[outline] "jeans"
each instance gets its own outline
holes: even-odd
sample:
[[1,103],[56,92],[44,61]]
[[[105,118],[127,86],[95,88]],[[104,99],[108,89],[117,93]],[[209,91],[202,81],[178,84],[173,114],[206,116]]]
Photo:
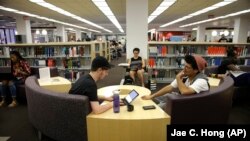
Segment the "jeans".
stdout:
[[8,85],[4,85],[3,83],[0,89],[0,93],[1,97],[5,98],[7,93],[7,89],[9,86],[10,93],[12,98],[13,96],[15,99],[16,95],[16,86],[22,84],[23,84],[23,80],[10,80],[14,83],[9,84],[11,83],[9,81]]

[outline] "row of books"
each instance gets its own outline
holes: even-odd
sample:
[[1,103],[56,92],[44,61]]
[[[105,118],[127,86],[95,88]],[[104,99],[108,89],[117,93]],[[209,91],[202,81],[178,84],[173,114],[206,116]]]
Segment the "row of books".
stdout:
[[[156,58],[150,57],[148,61],[148,64],[149,68],[162,69],[176,69],[183,68],[185,63],[185,61],[183,57],[171,58]],[[215,57],[211,58],[205,58],[208,64],[208,66],[219,66],[221,64],[222,58],[220,57]]]
[[[192,53],[198,54],[202,54],[212,56],[226,56],[227,52],[227,47],[221,46],[209,46],[205,48],[199,48],[196,46],[169,46],[169,47],[165,45],[158,45],[156,46],[150,46],[149,49],[149,56],[161,56],[165,57],[169,55],[170,54],[174,54],[178,56],[181,55],[194,54]],[[250,55],[250,51],[249,47],[234,47],[239,57],[240,56],[248,56]]]

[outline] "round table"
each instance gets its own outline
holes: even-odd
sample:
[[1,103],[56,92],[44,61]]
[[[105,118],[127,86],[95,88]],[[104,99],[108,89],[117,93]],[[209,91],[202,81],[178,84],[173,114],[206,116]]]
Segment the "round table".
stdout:
[[[130,104],[134,105],[134,111],[131,112],[127,111],[127,106],[120,106],[120,113],[113,113],[113,108],[103,113],[98,115],[91,113],[87,116],[87,120],[88,140],[90,141],[105,140],[126,141],[130,140],[143,141],[150,141],[154,140],[161,141],[166,141],[166,130],[167,124],[170,124],[170,116],[167,114],[151,100],[142,100],[140,96],[152,94],[148,88],[132,85],[116,85],[114,86],[109,86],[98,89],[98,95],[105,96],[111,96],[114,90],[120,90],[120,98],[124,97],[133,89],[137,91],[140,95]],[[142,106],[146,106],[147,105],[155,105],[157,109],[149,110],[143,110]]]

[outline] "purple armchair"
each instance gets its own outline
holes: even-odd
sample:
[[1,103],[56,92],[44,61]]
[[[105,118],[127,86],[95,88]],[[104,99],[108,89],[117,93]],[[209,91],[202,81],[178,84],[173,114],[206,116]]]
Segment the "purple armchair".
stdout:
[[233,85],[234,83],[232,78],[230,77],[225,77],[219,87],[210,90],[205,92],[201,92],[200,94],[188,95],[173,95],[171,94],[167,95],[167,104],[164,110],[171,116],[171,124],[226,124],[228,121],[229,116],[231,107],[232,105]]
[[[39,135],[45,135],[49,137],[58,141],[87,141],[87,131],[86,116],[91,112],[88,97],[79,95],[75,95],[58,93],[47,90],[40,87],[35,76],[31,76],[26,79],[25,85],[27,101],[28,108],[28,112],[29,120],[34,127],[38,130]],[[38,137],[41,139],[42,136]]]

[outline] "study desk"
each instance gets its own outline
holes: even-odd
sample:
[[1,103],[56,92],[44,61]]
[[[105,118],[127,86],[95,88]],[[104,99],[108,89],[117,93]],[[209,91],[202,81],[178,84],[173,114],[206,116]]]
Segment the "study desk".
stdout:
[[64,93],[68,93],[68,91],[69,91],[71,87],[71,83],[68,79],[61,77],[52,77],[49,79],[38,79],[38,81],[39,85],[45,89],[56,92]]
[[[120,106],[120,113],[114,113],[113,108],[101,114],[96,115],[91,112],[87,117],[87,121],[88,141],[154,141],[152,140],[161,141],[166,141],[167,132],[166,129],[168,124],[170,124],[170,116],[168,115],[159,107],[151,100],[142,100],[140,96],[148,95],[152,92],[148,89],[143,87],[132,85],[117,85],[105,87],[98,89],[98,95],[105,96],[111,96],[113,90],[120,89],[120,98],[125,97],[133,88],[140,94],[132,103],[134,106],[134,111],[130,112],[127,111],[127,106]],[[157,109],[149,110],[143,110],[142,106],[146,105],[155,105]]]

